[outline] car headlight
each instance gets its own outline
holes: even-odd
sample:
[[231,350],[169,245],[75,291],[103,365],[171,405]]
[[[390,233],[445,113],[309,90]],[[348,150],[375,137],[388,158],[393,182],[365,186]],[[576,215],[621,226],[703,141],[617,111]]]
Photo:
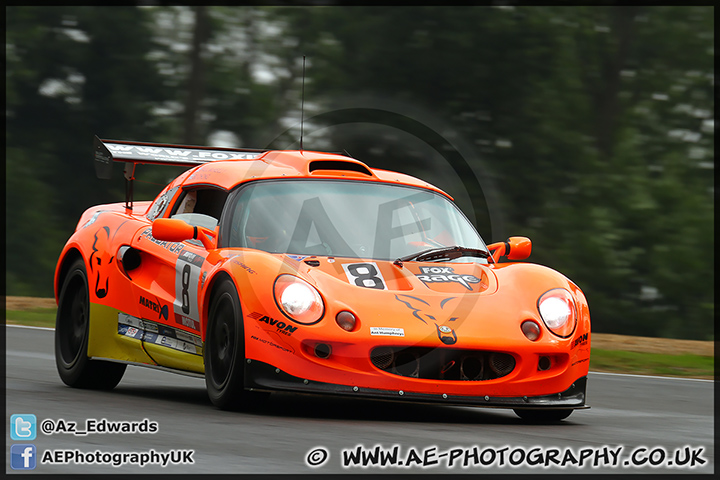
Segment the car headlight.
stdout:
[[295,322],[307,325],[313,324],[319,321],[324,314],[324,304],[321,296],[315,287],[298,277],[287,274],[282,274],[276,280],[274,286],[274,297],[277,304],[283,313]]
[[557,288],[548,291],[541,295],[538,301],[538,310],[543,321],[549,330],[554,334],[560,337],[565,338],[569,337],[574,331],[577,322],[577,318],[575,304],[572,296],[569,291],[562,288]]

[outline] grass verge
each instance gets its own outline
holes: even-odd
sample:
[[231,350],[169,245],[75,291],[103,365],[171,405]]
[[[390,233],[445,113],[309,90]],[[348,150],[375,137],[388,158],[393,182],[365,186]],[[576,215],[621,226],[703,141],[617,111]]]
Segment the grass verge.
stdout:
[[608,350],[591,348],[590,371],[666,376],[685,377],[714,379],[714,357],[689,354],[681,354],[677,355],[615,350]]
[[56,308],[33,308],[26,310],[6,310],[6,324],[16,324],[28,326],[45,327],[55,328]]

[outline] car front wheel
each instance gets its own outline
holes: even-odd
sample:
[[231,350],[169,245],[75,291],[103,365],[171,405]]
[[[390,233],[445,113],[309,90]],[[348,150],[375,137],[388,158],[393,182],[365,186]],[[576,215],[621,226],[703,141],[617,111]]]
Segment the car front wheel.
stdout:
[[222,279],[214,290],[210,307],[204,350],[205,377],[208,394],[213,404],[221,409],[230,410],[237,410],[252,406],[257,395],[244,391],[244,365],[245,361],[244,336],[244,329],[241,308],[237,291],[233,282],[228,279]]

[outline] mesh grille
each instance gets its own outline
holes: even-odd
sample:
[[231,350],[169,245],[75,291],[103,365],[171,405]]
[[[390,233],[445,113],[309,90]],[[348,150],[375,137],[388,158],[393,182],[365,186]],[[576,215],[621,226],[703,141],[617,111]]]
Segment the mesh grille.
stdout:
[[499,376],[505,376],[513,370],[515,366],[515,362],[514,358],[510,355],[502,353],[494,353],[489,356],[490,368]]
[[371,354],[371,361],[373,365],[380,369],[385,369],[390,366],[394,359],[394,355],[392,349],[388,347],[378,347],[373,350]]

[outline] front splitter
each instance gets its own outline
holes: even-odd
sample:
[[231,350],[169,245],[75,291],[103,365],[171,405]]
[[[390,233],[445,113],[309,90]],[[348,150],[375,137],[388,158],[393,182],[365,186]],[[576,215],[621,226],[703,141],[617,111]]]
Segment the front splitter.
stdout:
[[366,388],[355,386],[312,381],[291,375],[269,364],[249,359],[245,366],[245,387],[250,390],[269,391],[286,391],[302,393],[329,395],[340,395],[361,398],[366,398],[406,402],[451,405],[461,405],[493,408],[534,409],[578,409],[591,408],[585,404],[587,377],[580,377],[565,391],[549,395],[513,397],[467,396],[440,394],[431,394],[397,390],[387,390]]

